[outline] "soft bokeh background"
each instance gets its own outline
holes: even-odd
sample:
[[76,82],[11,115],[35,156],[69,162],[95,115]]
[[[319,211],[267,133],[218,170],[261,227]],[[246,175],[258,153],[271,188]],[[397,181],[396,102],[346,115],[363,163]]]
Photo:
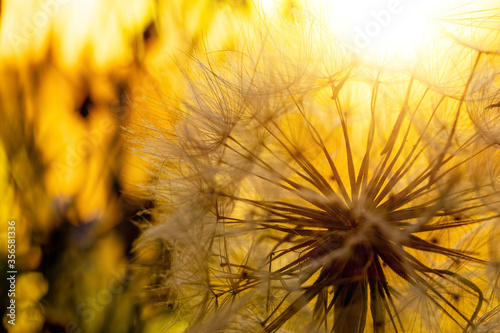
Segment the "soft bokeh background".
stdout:
[[[140,133],[139,118],[156,121],[164,96],[178,88],[177,55],[190,54],[207,47],[230,48],[234,37],[229,33],[235,18],[250,18],[263,8],[244,0],[121,0],[1,0],[0,48],[0,271],[7,272],[7,221],[16,220],[17,309],[15,326],[5,325],[7,318],[2,309],[3,326],[14,332],[158,332],[169,320],[169,305],[162,301],[167,290],[161,288],[162,276],[168,266],[168,252],[162,244],[154,244],[135,253],[131,251],[140,231],[139,224],[149,223],[150,216],[143,211],[150,203],[140,198],[141,184],[148,180],[147,165],[130,149],[124,149],[124,129]],[[2,278],[0,308],[5,310],[8,303],[6,279]]]

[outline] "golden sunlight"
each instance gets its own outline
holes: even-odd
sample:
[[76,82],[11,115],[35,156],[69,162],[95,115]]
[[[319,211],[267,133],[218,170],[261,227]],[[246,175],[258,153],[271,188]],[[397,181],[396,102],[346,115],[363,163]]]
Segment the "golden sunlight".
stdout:
[[[394,57],[399,61],[414,61],[418,54],[426,47],[425,40],[434,39],[439,30],[434,19],[446,6],[451,4],[449,0],[425,0],[421,1],[407,0],[366,0],[340,1],[320,1],[316,3],[323,7],[332,32],[346,43],[351,50],[365,59],[376,59],[380,62],[394,61]],[[455,1],[454,6],[459,5]]]

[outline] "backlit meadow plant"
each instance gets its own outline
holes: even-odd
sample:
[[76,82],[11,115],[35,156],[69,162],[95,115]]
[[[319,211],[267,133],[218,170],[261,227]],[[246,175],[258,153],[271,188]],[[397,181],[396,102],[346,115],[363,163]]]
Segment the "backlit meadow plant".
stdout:
[[396,52],[359,51],[326,27],[325,21],[298,9],[291,18],[273,21],[260,20],[256,26],[242,28],[244,37],[232,50],[205,53],[179,65],[185,76],[185,90],[161,104],[170,125],[145,124],[152,136],[141,144],[155,176],[147,189],[155,204],[156,223],[144,232],[142,244],[161,238],[170,248],[171,266],[165,273],[165,288],[174,309],[173,322],[190,332],[492,332],[500,326],[499,299],[500,254],[498,240],[500,192],[500,142],[498,60],[499,10],[491,7],[461,16],[443,15],[433,23],[439,28],[411,58],[403,61]]

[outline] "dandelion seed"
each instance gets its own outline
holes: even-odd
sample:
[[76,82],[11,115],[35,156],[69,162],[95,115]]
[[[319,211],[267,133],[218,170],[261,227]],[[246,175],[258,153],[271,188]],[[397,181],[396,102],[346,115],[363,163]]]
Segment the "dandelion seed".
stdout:
[[484,54],[478,52],[460,90],[455,86],[453,95],[441,94],[442,90],[413,74],[400,75],[398,81],[385,81],[386,75],[381,69],[369,80],[363,80],[372,69],[357,62],[349,62],[324,80],[310,77],[317,63],[304,63],[299,69],[293,61],[293,48],[279,54],[276,39],[269,37],[260,48],[224,55],[224,65],[209,57],[190,72],[186,72],[190,91],[179,111],[185,115],[174,127],[175,135],[168,134],[151,144],[162,165],[155,183],[161,223],[145,232],[145,239],[164,238],[172,245],[172,280],[179,285],[178,308],[191,310],[189,332],[226,332],[350,332],[473,331],[495,306],[496,299],[485,302],[485,292],[492,290],[479,272],[488,265],[483,249],[475,246],[487,238],[489,226],[500,217],[490,206],[500,201],[498,190],[488,178],[471,174],[475,162],[495,156],[495,142],[475,131],[464,105],[468,100]]

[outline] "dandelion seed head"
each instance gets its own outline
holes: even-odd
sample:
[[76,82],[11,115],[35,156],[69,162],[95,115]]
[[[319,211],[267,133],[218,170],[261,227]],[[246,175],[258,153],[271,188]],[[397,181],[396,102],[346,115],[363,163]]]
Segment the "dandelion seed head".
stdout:
[[[494,207],[499,202],[494,142],[481,131],[482,119],[470,117],[472,107],[481,110],[477,97],[493,83],[475,83],[484,60],[478,52],[472,66],[442,72],[450,77],[423,76],[423,63],[415,64],[414,69],[394,76],[360,61],[324,61],[317,54],[303,52],[302,44],[293,45],[268,29],[254,34],[259,42],[241,46],[242,50],[206,55],[193,61],[198,64],[185,72],[187,92],[175,110],[183,115],[172,127],[174,134],[165,134],[166,142],[157,153],[157,180],[154,185],[160,223],[144,233],[144,240],[160,238],[170,242],[173,254],[171,279],[178,288],[177,304],[189,314],[190,332],[296,332],[307,326],[319,332],[372,331],[435,331],[444,324],[451,331],[468,331],[492,309],[497,299],[486,304],[484,295],[495,295],[495,290],[479,273],[487,265],[486,245],[498,215]],[[308,39],[304,48],[310,51],[324,49],[321,37],[318,45]],[[349,54],[339,42],[335,54]],[[316,71],[325,62],[327,72]]]

